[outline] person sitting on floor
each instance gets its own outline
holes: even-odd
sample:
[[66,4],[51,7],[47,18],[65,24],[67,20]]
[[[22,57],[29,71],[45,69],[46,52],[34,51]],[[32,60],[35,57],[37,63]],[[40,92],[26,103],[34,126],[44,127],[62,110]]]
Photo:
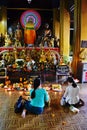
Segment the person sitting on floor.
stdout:
[[[63,96],[60,103],[61,103],[62,106],[65,105],[70,107],[70,110],[71,108],[71,106],[76,107],[83,106],[84,104],[84,102],[80,99],[79,95],[80,89],[79,87],[74,80],[73,77],[68,77],[67,81],[68,83],[68,87],[67,87]],[[64,104],[62,103],[65,102]],[[71,110],[71,111],[72,111],[73,110]]]
[[42,113],[44,109],[45,103],[45,102],[49,102],[49,96],[46,90],[42,88],[40,82],[40,78],[36,78],[34,81],[34,85],[33,83],[34,87],[34,89],[33,87],[30,91],[31,100],[30,101],[26,101],[24,107],[24,109],[21,116],[24,118],[25,118],[26,114],[27,111],[33,113],[33,114],[37,114],[37,115]]

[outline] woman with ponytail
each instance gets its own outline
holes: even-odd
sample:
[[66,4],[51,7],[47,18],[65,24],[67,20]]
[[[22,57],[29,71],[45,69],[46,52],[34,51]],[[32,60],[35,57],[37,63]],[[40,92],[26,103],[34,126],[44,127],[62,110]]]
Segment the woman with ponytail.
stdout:
[[36,78],[34,81],[33,87],[34,86],[30,91],[31,100],[30,101],[26,101],[24,109],[22,113],[22,117],[25,118],[26,114],[27,110],[28,111],[35,114],[41,114],[43,112],[45,104],[45,102],[49,102],[49,96],[47,92],[43,87],[42,89],[40,82],[40,78]]
[[77,85],[72,77],[68,77],[67,81],[68,83],[68,87],[67,87],[63,96],[65,99],[67,104],[71,105],[72,103],[74,105],[78,103],[80,99],[79,98],[79,93],[80,89],[78,85],[77,87]]
[[[63,105],[68,106],[70,107],[70,109],[77,107],[85,105],[84,104],[84,102],[79,98],[79,94],[80,88],[79,87],[74,80],[73,77],[68,77],[67,81],[68,83],[68,87],[67,87],[63,96],[60,103],[61,103],[62,107]],[[64,105],[63,103],[64,101]],[[71,111],[72,111],[72,110],[71,109]]]

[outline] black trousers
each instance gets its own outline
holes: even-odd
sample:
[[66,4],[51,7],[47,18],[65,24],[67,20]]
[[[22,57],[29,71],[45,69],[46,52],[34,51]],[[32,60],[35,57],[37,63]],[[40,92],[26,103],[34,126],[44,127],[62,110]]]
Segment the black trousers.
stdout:
[[86,105],[85,104],[83,100],[81,98],[78,103],[74,104],[65,103],[67,104],[64,104],[68,107],[72,106],[71,105],[78,108],[79,107]]

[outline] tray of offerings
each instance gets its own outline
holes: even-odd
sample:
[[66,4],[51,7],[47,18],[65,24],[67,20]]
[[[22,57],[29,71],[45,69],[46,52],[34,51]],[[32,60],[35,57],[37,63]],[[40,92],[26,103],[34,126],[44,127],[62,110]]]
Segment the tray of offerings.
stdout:
[[57,92],[62,91],[62,87],[61,84],[52,84],[52,90],[55,91],[59,91]]

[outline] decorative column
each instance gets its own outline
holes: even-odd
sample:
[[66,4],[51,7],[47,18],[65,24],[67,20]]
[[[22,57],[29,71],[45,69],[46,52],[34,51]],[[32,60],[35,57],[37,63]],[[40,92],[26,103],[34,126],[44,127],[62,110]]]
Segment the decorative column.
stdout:
[[59,13],[57,8],[54,8],[53,11],[53,33],[57,38],[58,40],[59,38],[60,29],[59,18]]
[[1,6],[0,11],[0,33],[3,33],[5,36],[5,34],[7,31],[7,7],[3,6]]
[[82,0],[81,3],[81,40],[86,40],[87,42],[87,0]]
[[[81,1],[81,45],[82,45],[80,49],[80,55],[79,56],[80,57],[80,61],[82,61],[87,63],[87,0],[83,0]],[[83,48],[82,46],[84,46]],[[82,44],[83,44],[83,45]],[[84,45],[85,45],[85,46]]]
[[81,31],[81,0],[74,0],[74,6],[75,4],[74,9],[74,29],[73,44],[73,58],[72,65],[72,69],[74,76],[75,77],[76,77],[77,71],[77,65],[79,60],[80,46]]
[[62,0],[60,2],[60,54],[64,56],[68,56],[67,57],[69,56],[70,44],[70,16],[68,11],[66,10],[65,6],[65,2],[66,1]]

